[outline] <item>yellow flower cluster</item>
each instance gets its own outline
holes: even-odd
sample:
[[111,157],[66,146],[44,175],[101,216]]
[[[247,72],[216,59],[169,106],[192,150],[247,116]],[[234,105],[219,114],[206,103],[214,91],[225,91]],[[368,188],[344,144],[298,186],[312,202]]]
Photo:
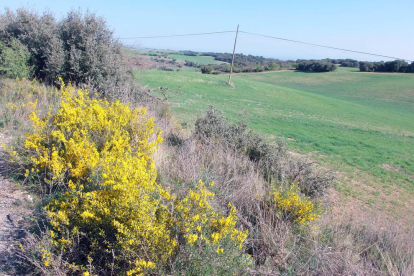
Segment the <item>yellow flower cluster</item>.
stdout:
[[118,102],[110,103],[105,100],[90,100],[87,92],[80,89],[76,91],[71,86],[67,86],[62,82],[60,91],[62,95],[61,107],[54,116],[49,112],[47,118],[41,120],[34,111],[29,115],[34,127],[34,133],[27,134],[25,145],[26,149],[36,151],[36,155],[32,157],[33,163],[42,171],[48,172],[47,182],[58,184],[65,179],[87,180],[96,167],[113,162],[117,157],[123,157],[125,153],[129,153],[132,158],[140,158],[146,167],[153,166],[151,159],[148,155],[153,152],[155,147],[162,139],[159,132],[153,142],[148,141],[154,131],[154,123],[152,119],[145,118],[146,108],[139,108],[131,110],[128,105]]
[[44,249],[41,249],[43,262],[44,266],[48,267],[50,264],[51,259],[50,252]]
[[321,209],[320,202],[313,203],[310,199],[311,198],[301,195],[298,187],[293,183],[288,190],[285,191],[281,189],[275,189],[271,192],[272,200],[278,209],[281,211],[295,222],[303,225],[307,225],[311,221],[316,220],[320,218],[322,210]]
[[213,210],[208,200],[209,197],[214,197],[214,193],[208,191],[204,183],[200,179],[199,184],[196,188],[196,191],[190,190],[188,196],[181,200],[176,200],[174,206],[176,211],[175,222],[176,224],[181,226],[180,228],[184,229],[184,236],[189,244],[192,245],[197,241],[208,244],[217,244],[217,253],[223,253],[223,249],[220,249],[220,241],[228,237],[241,251],[242,245],[248,234],[248,231],[240,231],[235,228],[238,219],[236,213],[236,209],[233,205],[229,204],[230,212],[228,216],[226,217],[220,215]]
[[[62,81],[61,87],[62,101],[56,114],[49,113],[45,118],[41,118],[34,112],[29,116],[33,123],[34,132],[26,135],[25,146],[31,156],[34,171],[41,173],[51,192],[59,191],[46,207],[51,226],[50,237],[57,251],[69,249],[77,244],[82,243],[78,250],[84,250],[81,255],[88,256],[88,263],[96,266],[119,267],[129,275],[144,275],[159,266],[167,264],[179,248],[179,235],[184,235],[188,244],[199,242],[217,244],[217,253],[224,253],[219,246],[220,239],[229,238],[241,249],[248,232],[240,232],[235,227],[237,219],[235,206],[230,206],[230,216],[224,217],[214,212],[208,200],[215,195],[208,191],[202,182],[183,199],[177,199],[155,182],[157,175],[154,162],[150,155],[162,140],[160,132],[154,133],[155,125],[152,118],[145,117],[146,108],[131,109],[129,105],[118,102],[109,103],[105,100],[90,99],[87,91],[74,89],[71,85],[66,86]],[[85,264],[72,264],[83,271]]]

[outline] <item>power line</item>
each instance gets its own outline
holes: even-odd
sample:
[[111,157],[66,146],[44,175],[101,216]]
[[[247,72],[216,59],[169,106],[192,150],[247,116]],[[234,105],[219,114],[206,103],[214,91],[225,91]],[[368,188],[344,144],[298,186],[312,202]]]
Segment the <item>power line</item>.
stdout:
[[282,38],[266,35],[259,34],[241,31],[239,32],[252,35],[265,37],[280,40],[297,43],[315,46],[320,47],[337,50],[350,52],[368,55],[374,56],[381,57],[389,58],[399,60],[403,60],[411,62],[413,61],[405,59],[400,58],[382,55],[365,52],[346,49],[328,46],[299,41],[288,39]]
[[[376,54],[365,52],[352,50],[341,48],[312,43],[294,40],[267,35],[260,34],[242,31],[238,31],[241,33],[258,36],[275,39],[285,41],[302,44],[320,47],[330,49],[355,53],[374,56],[379,57],[388,58],[398,60],[404,60],[410,62],[412,62],[412,60],[405,59],[389,56]],[[227,33],[233,33],[236,31],[218,31],[216,32],[199,33],[187,34],[167,35],[159,36],[134,37],[126,38],[118,38],[121,39],[141,39],[160,38],[177,37],[194,36],[207,35]]]
[[202,33],[188,34],[183,34],[173,35],[155,36],[140,37],[124,38],[118,38],[121,39],[142,39],[155,38],[159,38],[176,37],[190,36],[207,35],[215,34],[226,33],[233,33],[236,31],[221,31],[217,32]]

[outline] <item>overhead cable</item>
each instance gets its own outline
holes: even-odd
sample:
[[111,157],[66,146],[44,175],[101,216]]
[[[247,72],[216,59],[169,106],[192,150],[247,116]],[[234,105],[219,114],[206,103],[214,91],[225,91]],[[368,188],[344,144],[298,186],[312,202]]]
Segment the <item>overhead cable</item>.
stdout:
[[288,39],[277,37],[266,35],[241,31],[238,32],[243,33],[258,36],[270,38],[280,40],[297,43],[315,46],[320,47],[337,50],[350,52],[368,55],[380,57],[391,58],[389,59],[403,60],[411,62],[413,61],[405,59],[400,58],[382,55],[365,52],[352,50],[334,47],[311,43],[299,41]]
[[[238,32],[251,35],[264,37],[274,39],[290,42],[308,45],[319,47],[336,50],[349,52],[380,57],[393,59],[398,60],[404,60],[412,63],[412,60],[389,56],[359,51],[352,50],[341,48],[312,43],[283,38],[273,36],[241,31]],[[207,35],[227,33],[235,33],[235,31],[219,31],[215,32],[200,33],[186,34],[169,35],[155,36],[132,37],[126,38],[118,38],[123,40],[132,39],[141,39],[162,38],[175,37],[196,36]]]
[[189,34],[183,34],[173,35],[155,36],[140,37],[122,38],[118,38],[121,39],[141,39],[158,38],[176,37],[190,36],[207,35],[215,34],[226,33],[233,33],[236,31],[220,31],[218,32],[201,33]]

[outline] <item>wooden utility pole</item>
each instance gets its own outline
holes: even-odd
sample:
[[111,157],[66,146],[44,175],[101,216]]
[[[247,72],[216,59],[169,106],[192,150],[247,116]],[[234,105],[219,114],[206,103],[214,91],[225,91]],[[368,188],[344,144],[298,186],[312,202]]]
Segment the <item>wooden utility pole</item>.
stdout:
[[230,71],[228,84],[231,85],[231,77],[234,63],[235,51],[237,40],[238,32],[239,28],[239,24],[237,27],[237,28],[235,40],[233,52],[231,67],[231,70]]

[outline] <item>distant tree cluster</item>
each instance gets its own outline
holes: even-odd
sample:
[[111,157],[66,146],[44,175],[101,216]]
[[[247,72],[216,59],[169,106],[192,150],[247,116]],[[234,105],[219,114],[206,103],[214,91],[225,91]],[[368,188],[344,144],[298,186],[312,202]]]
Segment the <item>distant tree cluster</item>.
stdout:
[[[239,54],[235,54],[233,72],[238,73],[260,72],[267,71],[271,71],[283,69],[291,69],[295,68],[298,70],[312,72],[328,72],[336,70],[338,64],[342,67],[349,67],[358,68],[363,72],[393,72],[414,73],[414,62],[410,64],[402,60],[391,61],[387,62],[362,62],[352,59],[333,59],[309,60],[299,59],[295,61],[291,60],[284,61],[271,58],[266,58],[262,56],[258,56]],[[231,71],[232,54],[228,53],[221,53],[207,52],[199,53],[191,51],[181,51],[181,54],[190,55],[210,56],[219,61],[226,62],[221,64],[210,64],[206,66],[202,66],[196,62],[186,61],[185,66],[200,68],[202,73],[212,74],[227,73]]]
[[[235,54],[234,64],[233,68],[233,72],[238,73],[244,72],[245,73],[253,72],[272,71],[282,69],[294,69],[294,61],[284,61],[276,59],[269,58],[265,58],[262,56],[258,56],[239,54]],[[205,52],[200,54],[202,56],[212,56],[216,60],[221,61],[226,63],[218,64],[214,64],[208,65],[213,68],[213,73],[218,73],[222,72],[226,73],[230,72],[232,59],[232,54],[228,53],[223,53]]]
[[333,71],[337,69],[336,65],[331,62],[324,60],[301,60],[297,65],[296,69],[301,71],[316,72],[328,72]]
[[184,51],[179,51],[179,54],[189,56],[197,56],[198,54],[198,52],[190,51],[191,50],[186,50]]
[[335,64],[340,64],[342,68],[343,67],[351,67],[358,68],[359,66],[359,61],[351,59],[344,59],[346,60],[341,60]]
[[329,62],[334,64],[339,65],[342,67],[351,67],[358,68],[359,66],[359,61],[352,59],[333,59],[328,58],[324,59],[321,59],[321,61],[324,61]]
[[11,50],[15,51],[15,59],[21,62],[26,61],[32,76],[49,83],[55,83],[60,76],[63,80],[77,85],[83,83],[91,85],[96,90],[100,92],[107,91],[126,81],[127,76],[123,61],[121,46],[113,37],[113,32],[108,27],[104,19],[92,13],[72,10],[58,22],[51,13],[46,12],[41,15],[31,10],[21,8],[14,12],[8,9],[4,14],[0,14],[0,37],[3,59],[12,57]]
[[414,61],[410,64],[403,60],[394,60],[396,61],[380,62],[360,62],[359,64],[359,68],[361,72],[391,72],[410,73],[414,73]]
[[[294,61],[292,60],[283,61],[281,60],[270,58],[266,58],[262,56],[258,56],[239,54],[235,54],[234,63],[234,67],[241,72],[255,72],[259,69],[258,66],[260,66],[262,71],[267,70],[277,70],[281,68],[292,69]],[[212,56],[216,60],[228,63],[232,63],[232,54],[228,53],[221,53],[205,52],[200,54],[202,56]],[[221,65],[216,69],[222,71],[226,69],[225,65]]]

